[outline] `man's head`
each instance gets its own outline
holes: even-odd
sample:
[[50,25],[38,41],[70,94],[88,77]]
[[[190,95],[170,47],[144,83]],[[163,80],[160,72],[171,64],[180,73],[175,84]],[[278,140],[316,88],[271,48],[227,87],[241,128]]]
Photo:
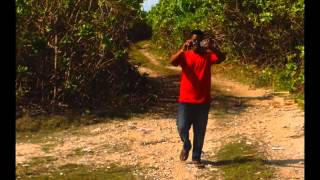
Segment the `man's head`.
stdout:
[[200,50],[200,43],[202,40],[204,36],[204,34],[201,30],[195,29],[197,30],[193,30],[191,33],[191,41],[192,39],[193,50],[197,51]]

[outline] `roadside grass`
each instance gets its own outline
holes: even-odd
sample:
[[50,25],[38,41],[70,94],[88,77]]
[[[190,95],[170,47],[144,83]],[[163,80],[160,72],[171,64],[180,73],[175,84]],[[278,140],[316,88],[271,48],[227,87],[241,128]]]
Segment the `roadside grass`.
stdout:
[[[26,115],[16,120],[16,143],[47,143],[52,141],[57,142],[63,136],[62,132],[66,129],[72,130],[75,127],[79,126],[79,123],[71,120],[71,121],[65,117],[59,116],[45,116],[31,117]],[[44,152],[48,151],[51,147],[46,145],[41,148]]]
[[258,77],[259,75],[259,70],[253,65],[241,65],[234,61],[228,60],[230,61],[226,61],[220,64],[216,64],[212,69],[212,74],[214,75],[221,74],[225,77],[232,80],[235,80],[242,83],[250,86],[251,87],[270,87],[272,85],[271,82],[260,81]]
[[[45,143],[42,147],[43,152],[48,152],[52,149],[58,144],[63,142],[63,137],[68,136],[66,135],[87,136],[91,134],[88,132],[83,131],[79,131],[79,126],[70,125],[69,127],[61,128],[56,128],[52,127],[47,129],[43,128],[36,131],[30,131],[26,130],[22,131],[16,131],[16,143],[31,143],[36,144],[41,143]],[[32,118],[29,120],[27,121],[32,121]],[[47,123],[45,121],[41,123]],[[50,118],[49,116],[48,119]]]
[[38,175],[41,174],[45,175],[51,172],[52,170],[51,166],[53,165],[53,162],[57,160],[57,158],[52,156],[47,156],[43,157],[33,157],[29,162],[21,164],[16,165],[16,175],[17,179],[33,179],[33,177]]
[[305,107],[304,100],[304,94],[296,94],[296,96],[295,94],[293,98],[294,100],[297,104],[298,104],[300,108],[304,110],[304,105]]
[[112,123],[116,121],[121,121],[128,120],[132,117],[135,117],[135,114],[131,114],[129,118],[111,117],[100,117],[94,114],[90,115],[83,115],[83,116],[76,114],[69,114],[64,116],[60,115],[51,115],[31,116],[25,115],[20,118],[16,120],[16,142],[19,143],[23,142],[34,143],[44,143],[50,141],[56,141],[60,139],[67,134],[79,136],[87,136],[93,134],[83,130],[79,131],[79,127],[82,127],[99,123]]
[[33,158],[31,162],[26,166],[20,165],[16,166],[16,175],[17,179],[34,179],[39,180],[52,179],[56,179],[60,180],[65,179],[92,179],[98,180],[113,179],[117,180],[128,179],[143,179],[143,177],[139,177],[135,172],[136,169],[142,169],[141,167],[135,168],[127,166],[127,167],[114,163],[107,165],[102,166],[104,167],[96,167],[87,165],[75,164],[66,164],[62,166],[58,167],[54,167],[52,163],[54,159],[46,157],[36,157],[38,158]]
[[19,132],[38,132],[42,130],[44,130],[48,131],[60,129],[61,130],[68,129],[74,127],[78,127],[84,125],[89,125],[94,124],[98,122],[103,122],[109,119],[107,118],[101,118],[97,116],[93,115],[86,115],[82,116],[77,114],[67,114],[65,115],[51,115],[31,116],[25,115],[20,118],[16,120],[16,131]]
[[[52,131],[43,131],[35,133],[36,132],[16,132],[16,143],[34,143],[32,144],[39,143],[44,143],[55,139],[52,139],[52,136],[56,137],[55,136],[56,132]],[[50,136],[51,138],[48,137]]]
[[[240,64],[236,61],[229,60],[219,64],[215,65],[212,69],[212,74],[214,75],[221,74],[225,77],[232,80],[235,80],[244,84],[248,85],[253,88],[267,88],[272,90],[273,91],[286,91],[283,86],[277,85],[275,81],[277,81],[271,79],[270,75],[267,75],[266,71],[259,70],[255,65],[244,65]],[[299,92],[290,92],[289,97],[291,98],[297,103],[300,108],[304,110],[304,94]],[[278,74],[271,74],[274,76],[278,76]],[[280,83],[282,82],[277,82]]]

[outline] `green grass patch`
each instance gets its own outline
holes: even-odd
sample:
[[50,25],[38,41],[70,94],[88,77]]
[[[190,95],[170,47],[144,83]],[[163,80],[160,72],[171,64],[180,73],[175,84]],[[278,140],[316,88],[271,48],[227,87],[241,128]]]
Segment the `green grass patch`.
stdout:
[[137,178],[133,173],[133,169],[129,167],[122,167],[118,165],[114,164],[112,164],[109,166],[102,168],[93,169],[89,167],[81,165],[72,164],[68,164],[60,168],[64,171],[62,176],[61,173],[62,172],[53,174],[53,176],[57,179],[71,179],[69,178],[76,179],[102,179],[100,180],[107,179],[113,179],[117,180],[124,179],[137,179]]
[[21,178],[18,179],[32,179],[27,177],[32,177],[37,175],[38,174],[45,174],[49,173],[52,169],[50,167],[54,164],[52,163],[58,159],[52,156],[46,156],[44,157],[36,157],[32,158],[29,162],[22,164],[18,164],[16,167],[16,176]]
[[[24,172],[17,171],[17,175],[18,179],[34,179],[39,180],[54,179],[63,180],[68,179],[91,180],[98,180],[113,179],[117,180],[132,179],[142,179],[142,177],[135,175],[133,167],[124,167],[114,163],[109,165],[97,168],[97,167],[75,164],[67,164],[59,167],[53,168],[46,168],[39,172],[39,168],[32,171]],[[29,166],[32,167],[34,166]]]
[[41,146],[41,150],[46,153],[48,153],[53,149],[55,149],[53,148],[57,146],[57,144],[55,143],[48,143],[50,144],[45,144]]
[[295,95],[294,94],[294,99],[295,101],[302,110],[304,110],[304,94],[300,93]]
[[267,179],[271,179],[273,175],[273,169],[264,164],[263,161],[264,158],[262,154],[258,152],[258,151],[254,146],[246,144],[245,140],[240,140],[235,142],[229,143],[225,145],[221,148],[217,154],[217,160],[222,164],[221,169],[226,180],[246,180]]

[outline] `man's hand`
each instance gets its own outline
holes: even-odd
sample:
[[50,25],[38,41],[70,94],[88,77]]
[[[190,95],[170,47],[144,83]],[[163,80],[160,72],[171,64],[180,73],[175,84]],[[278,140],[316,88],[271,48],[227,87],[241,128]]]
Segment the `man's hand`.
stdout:
[[187,41],[183,44],[181,49],[177,51],[174,55],[171,56],[170,60],[172,65],[177,66],[181,63],[182,57],[184,51],[189,49],[189,48],[192,44],[192,40],[185,40]]
[[189,40],[185,40],[187,41],[183,44],[182,49],[184,51],[189,49],[190,48],[192,44],[192,40],[190,38]]

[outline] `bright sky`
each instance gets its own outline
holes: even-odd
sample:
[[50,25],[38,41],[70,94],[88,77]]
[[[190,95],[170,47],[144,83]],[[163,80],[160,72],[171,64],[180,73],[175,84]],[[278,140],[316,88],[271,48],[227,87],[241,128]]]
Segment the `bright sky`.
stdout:
[[144,0],[143,6],[143,10],[145,11],[149,11],[151,8],[153,6],[159,2],[159,0]]

